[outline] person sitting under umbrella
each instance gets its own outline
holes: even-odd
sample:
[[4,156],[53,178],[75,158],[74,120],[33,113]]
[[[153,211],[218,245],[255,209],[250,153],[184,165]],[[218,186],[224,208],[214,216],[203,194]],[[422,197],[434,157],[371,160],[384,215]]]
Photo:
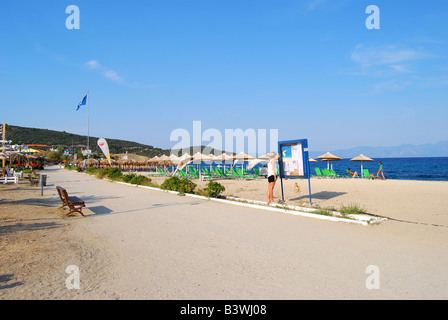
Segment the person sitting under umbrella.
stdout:
[[353,173],[349,167],[347,170],[353,178],[358,177],[358,173],[356,172]]

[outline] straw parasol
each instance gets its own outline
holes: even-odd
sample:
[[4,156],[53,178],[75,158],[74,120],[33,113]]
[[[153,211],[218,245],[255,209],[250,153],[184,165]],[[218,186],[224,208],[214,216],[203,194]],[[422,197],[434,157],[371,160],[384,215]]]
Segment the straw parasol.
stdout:
[[194,155],[193,154],[192,161],[194,162],[211,161],[213,161],[215,159],[214,156],[201,154],[202,153],[198,152]]
[[157,162],[160,164],[161,164],[165,167],[169,166],[171,164],[171,160],[169,156],[165,155],[161,155],[163,156],[159,157]]
[[177,171],[178,170],[182,170],[187,164],[191,162],[192,158],[192,156],[187,153],[178,158],[177,163],[177,167],[175,171],[176,173]]
[[318,162],[318,161],[310,157],[309,158],[309,162]]
[[256,158],[247,154],[243,152],[238,153],[234,158],[235,158],[235,161],[248,161],[256,159]]
[[373,162],[374,160],[368,157],[363,155],[363,154],[360,155],[350,160],[351,161],[357,161],[361,162],[361,177],[363,177],[363,163],[364,161]]
[[225,162],[228,161],[233,161],[235,158],[235,156],[226,154],[227,153],[223,153],[223,154],[215,156],[214,162],[222,162],[224,170],[225,170]]
[[343,159],[341,158],[336,156],[328,152],[327,153],[320,156],[315,159],[319,159],[323,161],[327,161],[327,168],[330,169],[330,162],[331,164],[331,169],[333,169],[332,162],[335,161],[339,161]]
[[174,154],[172,154],[168,157],[170,158],[171,162],[173,165],[177,165],[179,162],[180,157],[179,157]]
[[272,153],[270,153],[257,157],[257,159],[264,160],[270,160],[271,154]]
[[241,169],[243,169],[244,162],[248,162],[252,160],[255,160],[256,158],[247,154],[243,152],[239,152],[234,158],[234,166],[237,162],[241,161]]

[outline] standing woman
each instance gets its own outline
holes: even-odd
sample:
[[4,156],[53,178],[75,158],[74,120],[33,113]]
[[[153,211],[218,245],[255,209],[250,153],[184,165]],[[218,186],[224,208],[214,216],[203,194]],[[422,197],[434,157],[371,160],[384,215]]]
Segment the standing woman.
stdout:
[[[384,174],[383,171],[383,167],[382,162],[379,162],[379,169],[377,175],[377,177],[383,180],[385,180]],[[381,175],[383,177],[380,177],[380,173]]]
[[267,173],[268,179],[268,184],[267,201],[268,206],[269,204],[274,202],[273,196],[273,192],[277,178],[276,169],[276,163],[279,158],[279,155],[274,152],[273,151],[270,155],[270,159],[268,163],[268,175]]

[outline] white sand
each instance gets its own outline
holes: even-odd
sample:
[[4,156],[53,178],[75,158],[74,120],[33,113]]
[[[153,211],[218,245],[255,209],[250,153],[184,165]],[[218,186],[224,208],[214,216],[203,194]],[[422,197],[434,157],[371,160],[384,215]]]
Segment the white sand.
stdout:
[[[85,200],[89,207],[86,218],[69,218],[70,228],[61,240],[71,239],[71,243],[90,243],[94,248],[68,248],[62,245],[57,260],[53,254],[34,262],[38,267],[49,263],[59,276],[51,277],[64,279],[66,264],[79,264],[81,272],[81,290],[67,291],[64,283],[41,282],[38,275],[14,286],[14,274],[20,270],[20,264],[9,264],[9,270],[1,270],[11,278],[2,290],[2,299],[14,298],[19,291],[20,297],[65,299],[328,299],[448,299],[448,262],[447,247],[448,241],[447,182],[379,181],[344,179],[337,180],[313,179],[311,185],[314,202],[323,207],[336,207],[353,202],[364,205],[370,213],[383,215],[394,219],[369,227],[311,219],[235,206],[123,185],[96,179],[84,174],[51,168],[46,171],[52,184],[45,192],[49,200],[57,197],[54,185],[63,185],[72,194]],[[267,181],[221,181],[227,194],[248,199],[265,200]],[[286,197],[291,204],[307,202],[307,181],[298,181],[301,190],[300,199],[294,192],[294,181],[285,181]],[[367,278],[366,267],[376,265],[381,273],[380,290],[367,290],[365,283]],[[280,198],[280,189],[278,184],[275,190],[276,199]],[[207,183],[197,181],[201,188]],[[164,178],[153,178],[161,183]],[[64,256],[70,257],[64,264]]]

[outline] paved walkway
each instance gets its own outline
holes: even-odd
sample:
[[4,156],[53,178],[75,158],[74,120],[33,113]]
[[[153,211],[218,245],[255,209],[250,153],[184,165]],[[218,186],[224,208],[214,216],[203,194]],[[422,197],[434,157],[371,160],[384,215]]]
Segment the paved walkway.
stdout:
[[[43,191],[56,197],[55,185],[62,185],[70,194],[83,198],[91,212],[82,225],[102,239],[114,264],[108,281],[100,286],[102,290],[112,290],[116,298],[125,299],[425,299],[448,299],[447,256],[446,244],[411,237],[413,232],[402,232],[404,228],[427,228],[430,233],[432,227],[421,225],[415,226],[392,221],[369,227],[317,220],[182,196],[109,182],[80,173],[52,167],[45,170],[49,186]],[[369,289],[365,282],[379,285],[378,289]]]

